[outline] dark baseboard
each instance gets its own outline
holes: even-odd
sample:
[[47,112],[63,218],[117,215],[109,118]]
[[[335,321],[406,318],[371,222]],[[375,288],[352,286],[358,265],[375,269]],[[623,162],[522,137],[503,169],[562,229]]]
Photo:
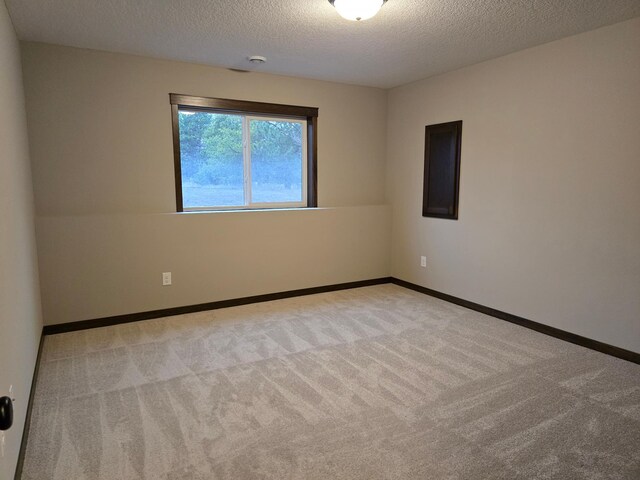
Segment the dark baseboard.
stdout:
[[123,315],[45,326],[43,330],[44,335],[56,334],[80,330],[96,328],[165,317],[238,306],[295,297],[362,287],[389,283],[393,280],[389,277],[381,278],[308,288],[241,298],[218,301],[200,304]]
[[453,303],[481,313],[489,315],[547,335],[603,353],[638,364],[640,364],[640,354],[635,352],[614,346],[585,337],[553,327],[495,309],[421,286],[396,278],[390,279],[394,284]]
[[23,468],[29,434],[29,429],[31,420],[33,401],[35,394],[37,379],[39,371],[44,341],[44,333],[41,333],[37,356],[32,379],[31,387],[26,410],[25,421],[23,428],[22,438],[14,478],[14,480],[20,480],[22,475]]
[[47,326],[43,327],[43,335],[48,335],[115,325],[145,320],[251,304],[288,298],[389,283],[391,283],[459,305],[536,331],[575,344],[635,363],[640,364],[640,354],[601,342],[492,308],[393,277],[385,277],[375,279],[294,290],[212,302],[193,305],[94,319]]

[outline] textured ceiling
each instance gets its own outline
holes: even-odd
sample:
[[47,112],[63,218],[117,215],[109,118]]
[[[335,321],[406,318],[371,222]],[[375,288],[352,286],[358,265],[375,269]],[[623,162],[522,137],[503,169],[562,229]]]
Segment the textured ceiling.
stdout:
[[[635,17],[640,15],[640,0],[389,0],[377,16],[370,20],[357,23],[342,19],[327,0],[5,0],[20,39],[209,64],[221,66],[380,87],[392,87],[574,34]],[[255,68],[245,58],[250,55],[264,55],[269,59],[267,64]]]

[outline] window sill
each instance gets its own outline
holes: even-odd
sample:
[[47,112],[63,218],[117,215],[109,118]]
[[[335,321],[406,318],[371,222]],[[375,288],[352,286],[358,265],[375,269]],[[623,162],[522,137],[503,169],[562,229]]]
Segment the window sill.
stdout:
[[295,211],[322,210],[327,209],[323,207],[280,207],[278,208],[238,208],[220,209],[186,210],[182,212],[174,212],[178,214],[216,214],[239,213],[264,212],[272,212]]

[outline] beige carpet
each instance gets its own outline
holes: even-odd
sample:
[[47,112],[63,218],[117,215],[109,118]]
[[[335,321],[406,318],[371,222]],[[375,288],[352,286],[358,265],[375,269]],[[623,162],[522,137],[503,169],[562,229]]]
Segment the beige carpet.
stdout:
[[640,367],[393,285],[383,285],[46,337],[38,380],[23,479],[232,479],[640,479]]

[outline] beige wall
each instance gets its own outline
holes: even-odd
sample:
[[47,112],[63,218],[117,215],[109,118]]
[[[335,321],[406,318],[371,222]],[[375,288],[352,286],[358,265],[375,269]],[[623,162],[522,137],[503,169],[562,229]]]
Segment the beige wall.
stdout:
[[0,1],[0,396],[8,395],[9,386],[13,385],[16,399],[14,427],[6,432],[5,458],[0,459],[0,478],[5,479],[13,478],[23,431],[26,409],[37,352],[41,329],[40,305],[34,229],[33,196],[30,174],[28,145],[19,46],[4,3]]
[[255,73],[240,73],[221,68],[35,43],[23,43],[22,47],[28,115],[31,143],[37,215],[66,215],[116,213],[166,213],[175,211],[172,132],[169,93],[177,93],[319,107],[318,180],[320,206],[342,206],[382,204],[384,196],[386,91],[379,89]]
[[[390,209],[386,206],[358,206],[307,210],[201,214],[158,214],[39,217],[37,225],[43,288],[42,301],[47,323],[60,323],[255,295],[387,276],[390,244]],[[161,274],[165,271],[172,271],[173,287],[161,287]]]
[[[38,241],[45,324],[52,324],[379,277],[389,275],[390,225],[389,207],[375,206],[384,203],[386,91],[377,89],[254,73],[238,73],[219,68],[26,42],[22,47],[36,204]],[[201,214],[175,214],[172,137],[169,92],[319,107],[319,205],[326,208],[311,211],[233,212]],[[174,286],[162,288],[160,275],[165,271],[173,271]]]
[[[640,18],[537,47],[393,90],[389,92],[387,190],[393,210],[392,275],[440,291],[640,353],[640,53]],[[421,217],[424,125],[463,119],[460,214],[458,222]],[[428,268],[419,268],[420,255],[427,255]]]

